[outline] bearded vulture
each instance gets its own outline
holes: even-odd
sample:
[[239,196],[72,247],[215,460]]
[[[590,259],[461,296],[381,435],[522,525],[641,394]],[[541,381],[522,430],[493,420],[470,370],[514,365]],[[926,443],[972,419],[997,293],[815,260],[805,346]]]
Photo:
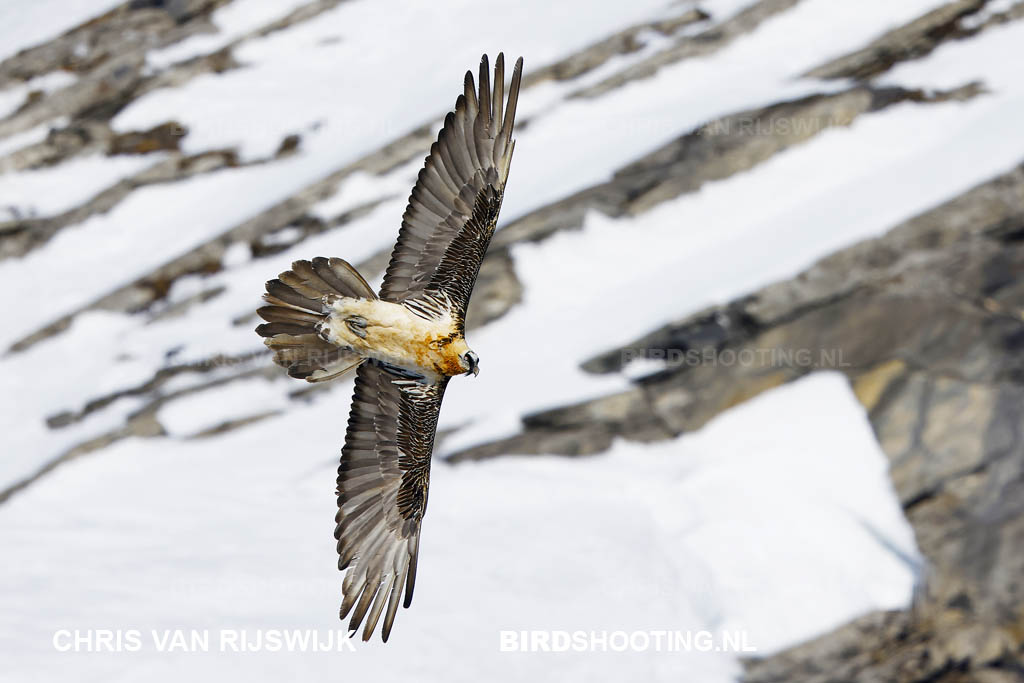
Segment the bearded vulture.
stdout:
[[441,401],[451,376],[479,374],[479,359],[464,340],[465,317],[470,297],[498,218],[514,146],[512,136],[522,71],[522,57],[515,63],[506,104],[503,55],[497,55],[492,91],[487,55],[480,61],[478,90],[469,71],[453,112],[449,112],[414,185],[379,295],[354,268],[340,257],[301,260],[266,284],[265,305],[257,311],[266,322],[255,329],[290,376],[313,382],[328,381],[356,368],[355,387],[337,481],[336,536],[340,570],[345,570],[340,619],[352,614],[348,626],[353,635],[366,619],[361,638],[369,640],[383,612],[382,639],[388,640],[403,590],[405,608],[410,606],[415,582],[421,525],[427,502],[430,462]]

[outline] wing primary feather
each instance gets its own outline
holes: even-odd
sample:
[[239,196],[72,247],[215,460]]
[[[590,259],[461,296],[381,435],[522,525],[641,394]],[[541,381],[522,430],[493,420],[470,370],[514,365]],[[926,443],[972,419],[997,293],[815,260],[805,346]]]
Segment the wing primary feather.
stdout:
[[339,610],[339,618],[344,620],[351,610],[359,596],[359,592],[351,589],[352,588],[348,578],[354,576],[354,571],[351,571],[343,583],[343,593],[344,597]]
[[[476,123],[480,117],[473,75],[471,71],[467,71],[464,80],[464,97],[466,105],[464,116],[460,120],[465,148],[469,158],[471,170],[481,168],[481,162],[476,149]],[[460,118],[457,112],[457,121]]]
[[389,575],[382,583],[377,592],[377,596],[368,614],[361,639],[365,642],[370,640],[372,633],[378,622],[387,598],[391,591],[392,584],[395,580],[394,575]]
[[404,582],[402,579],[402,571],[404,571],[404,567],[396,567],[396,579],[393,584],[390,593],[387,610],[382,627],[382,641],[387,642],[389,638],[400,601],[401,594]]
[[[479,110],[473,122],[473,132],[472,149],[478,171],[486,171],[493,162],[493,154],[494,142],[491,124],[491,117],[489,67],[487,56],[485,55],[481,58],[479,78]],[[475,185],[481,184],[474,180]],[[488,163],[480,163],[484,161]]]
[[493,104],[494,114],[493,132],[496,137],[498,133],[502,128],[503,114],[504,80],[504,57],[503,52],[499,52],[495,61],[495,74]]
[[415,585],[418,560],[419,535],[417,533],[411,540],[409,551],[410,555],[406,578],[405,595],[403,605],[404,608],[408,608],[411,604]]
[[363,584],[361,598],[357,604],[348,625],[348,630],[354,635],[363,619],[374,597],[379,590],[379,583],[375,585],[368,581]]
[[479,109],[478,120],[482,120],[485,125],[485,131],[489,133],[492,116],[492,110],[490,98],[490,74],[488,58],[485,53],[481,58],[479,73]]
[[523,61],[522,56],[516,60],[509,90],[508,102],[506,110],[500,137],[504,139],[508,145],[511,140],[511,136],[514,124],[517,104],[521,81]]
[[466,101],[467,111],[470,119],[475,118],[476,114],[479,109],[479,102],[477,101],[476,88],[472,71],[467,70],[464,77],[464,96]]

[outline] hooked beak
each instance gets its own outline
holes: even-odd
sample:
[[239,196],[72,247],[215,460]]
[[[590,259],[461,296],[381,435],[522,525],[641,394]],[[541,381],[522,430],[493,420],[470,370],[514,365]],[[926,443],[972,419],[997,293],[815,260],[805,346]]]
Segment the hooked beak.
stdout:
[[479,358],[471,350],[465,354],[465,359],[469,366],[469,368],[465,374],[467,375],[479,376]]

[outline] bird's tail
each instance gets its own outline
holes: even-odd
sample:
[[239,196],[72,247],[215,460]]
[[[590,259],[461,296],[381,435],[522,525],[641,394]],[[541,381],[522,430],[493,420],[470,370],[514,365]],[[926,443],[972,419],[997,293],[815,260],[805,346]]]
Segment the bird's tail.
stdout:
[[293,263],[292,268],[266,283],[266,294],[262,297],[268,303],[256,312],[267,322],[258,326],[255,331],[265,338],[264,343],[274,351],[273,361],[286,368],[290,376],[316,382],[333,379],[358,366],[364,358],[350,349],[342,348],[326,341],[320,336],[321,324],[326,318],[332,301],[340,297],[372,299],[377,298],[373,290],[355,269],[342,259],[317,257],[310,261],[301,260]]

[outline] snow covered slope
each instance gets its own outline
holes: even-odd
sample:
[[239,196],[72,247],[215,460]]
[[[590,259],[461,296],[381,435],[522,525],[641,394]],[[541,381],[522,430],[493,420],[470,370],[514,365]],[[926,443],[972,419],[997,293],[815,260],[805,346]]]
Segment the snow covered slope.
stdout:
[[[125,3],[94,23],[81,23],[108,8],[58,0],[17,14],[0,68],[0,344],[4,432],[0,445],[0,538],[20,561],[3,569],[4,670],[43,681],[68,662],[94,677],[279,677],[300,670],[313,679],[377,671],[440,680],[541,675],[587,680],[604,672],[661,679],[732,680],[740,670],[736,653],[523,654],[499,652],[500,630],[741,629],[762,654],[805,640],[865,612],[907,605],[920,560],[862,407],[840,374],[823,373],[766,393],[723,414],[698,432],[647,446],[618,440],[605,456],[567,460],[552,455],[447,465],[443,456],[514,433],[525,415],[632,388],[636,371],[595,376],[579,368],[585,360],[674,320],[791,276],[838,248],[869,238],[1019,163],[1024,26],[1014,5],[913,0],[746,0],[504,3],[482,11],[472,2],[349,1]],[[299,257],[341,255],[377,281],[424,153],[461,85],[462,72],[499,49],[527,60],[516,152],[499,234],[483,274],[470,341],[483,360],[480,378],[452,382],[445,402],[415,605],[398,618],[392,644],[359,646],[357,653],[279,654],[56,653],[52,640],[57,629],[335,629],[340,586],[330,535],[336,462],[352,383],[310,390],[272,368],[253,329],[263,283]],[[957,5],[953,32],[899,55],[874,82],[801,76],[946,5]],[[819,112],[805,131],[796,113],[759,129],[762,114],[782,105]],[[705,158],[686,150],[717,136],[732,148]],[[654,158],[656,183],[630,170],[635,161]],[[679,160],[696,163],[699,173],[672,175]],[[63,33],[49,49],[14,53]]]
[[[476,680],[482,675],[517,680],[555,670],[576,681],[602,676],[728,680],[737,672],[734,652],[521,653],[500,651],[500,630],[647,630],[746,632],[747,644],[764,652],[808,637],[872,608],[902,606],[913,586],[915,553],[912,535],[890,491],[883,456],[843,376],[824,373],[751,401],[690,436],[652,447],[621,443],[610,453],[582,463],[555,457],[526,460],[508,458],[477,465],[435,466],[415,604],[400,614],[390,643],[359,643],[357,652],[237,653],[203,652],[159,652],[149,633],[166,629],[233,630],[339,629],[335,612],[339,591],[331,531],[339,404],[333,395],[253,427],[199,442],[128,440],[98,456],[68,464],[5,504],[1,541],[23,558],[5,568],[3,626],[19,653],[4,669],[18,680],[49,680],[70,664],[96,678],[142,674],[154,680],[281,677],[408,676],[421,680]],[[136,629],[146,636],[138,653],[54,653],[54,632],[73,629]],[[796,429],[793,415],[818,415],[810,429]]]

